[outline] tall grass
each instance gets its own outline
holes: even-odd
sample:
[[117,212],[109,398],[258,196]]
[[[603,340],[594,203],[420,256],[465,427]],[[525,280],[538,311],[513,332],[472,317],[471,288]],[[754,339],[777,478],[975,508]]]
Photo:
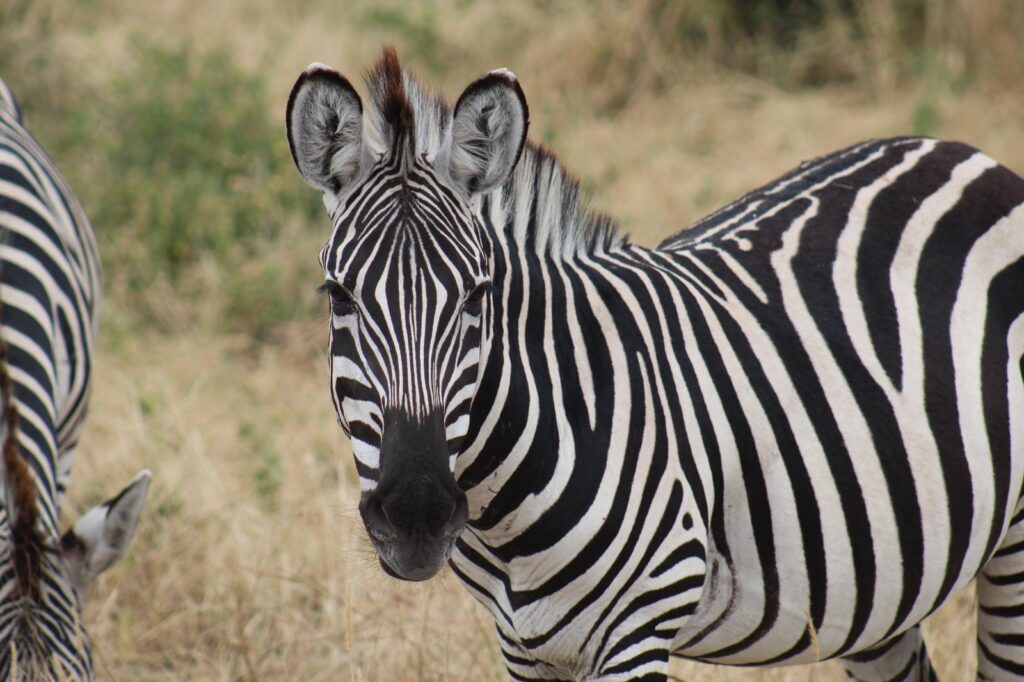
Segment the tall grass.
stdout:
[[[115,321],[133,330],[150,325],[184,327],[195,321],[194,310],[198,302],[206,306],[206,321],[260,340],[271,338],[274,326],[312,314],[315,273],[315,234],[306,229],[322,212],[311,192],[294,178],[286,142],[277,121],[270,117],[265,82],[259,71],[242,69],[224,47],[198,47],[187,40],[165,45],[132,36],[123,57],[100,84],[76,78],[72,66],[25,42],[23,53],[8,50],[0,59],[1,72],[23,73],[29,68],[40,76],[18,91],[29,125],[56,158],[96,226],[109,291],[115,295]],[[35,13],[20,6],[5,13],[45,34],[51,24],[45,12]]]

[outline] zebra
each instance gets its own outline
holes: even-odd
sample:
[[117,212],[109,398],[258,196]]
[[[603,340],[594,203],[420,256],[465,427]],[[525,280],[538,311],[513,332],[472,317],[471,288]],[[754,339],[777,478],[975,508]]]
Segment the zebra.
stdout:
[[146,469],[113,498],[88,510],[67,532],[60,533],[60,513],[75,450],[87,408],[97,316],[101,297],[99,260],[93,232],[83,210],[49,157],[26,130],[12,91],[0,79],[0,403],[3,464],[0,491],[0,678],[8,680],[94,680],[90,641],[81,623],[82,603],[97,576],[125,555],[147,496],[151,475]]
[[393,49],[387,48],[366,77],[370,112],[348,79],[326,66],[312,63],[299,77],[286,104],[286,129],[293,160],[302,178],[321,192],[334,229],[319,254],[330,309],[329,378],[338,421],[352,443],[363,524],[384,571],[395,578],[425,581],[447,565],[493,616],[507,671],[514,680],[666,680],[671,656],[719,664],[771,667],[838,659],[852,680],[935,680],[918,623],[977,577],[979,679],[999,680],[1024,675],[1024,180],[966,144],[916,137],[868,141],[807,162],[649,249],[632,244],[611,219],[589,208],[576,181],[551,152],[526,140],[530,112],[523,91],[510,70],[494,70],[468,85],[452,108],[403,70]]

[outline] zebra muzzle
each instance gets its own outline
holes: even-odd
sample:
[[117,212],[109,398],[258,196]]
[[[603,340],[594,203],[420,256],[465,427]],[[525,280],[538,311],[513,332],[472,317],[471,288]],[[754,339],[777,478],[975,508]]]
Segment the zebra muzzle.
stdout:
[[407,580],[425,580],[435,575],[449,558],[455,542],[465,526],[467,515],[466,495],[456,488],[454,493],[437,484],[431,485],[421,480],[414,485],[391,489],[389,494],[381,495],[374,491],[364,496],[360,508],[366,529],[386,573],[394,577]]
[[376,487],[363,494],[359,508],[368,534],[386,571],[393,576],[410,580],[423,580],[433,576],[443,567],[466,523],[468,510],[465,493],[460,489],[450,469],[449,447],[445,438],[444,417],[440,411],[416,419],[403,411],[393,410],[385,413],[380,452],[380,478]]

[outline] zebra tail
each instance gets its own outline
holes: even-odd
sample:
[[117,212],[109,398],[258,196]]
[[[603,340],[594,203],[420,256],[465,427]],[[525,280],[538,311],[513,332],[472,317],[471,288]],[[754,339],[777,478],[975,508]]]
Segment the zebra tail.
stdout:
[[[0,332],[0,401],[3,407],[2,421],[4,429],[2,447],[4,470],[4,482],[13,549],[13,561],[21,595],[30,596],[37,591],[39,571],[44,544],[37,526],[38,514],[34,478],[19,450],[17,439],[19,415],[13,397],[12,381],[9,370],[7,345]],[[0,317],[3,311],[3,304],[0,300]]]

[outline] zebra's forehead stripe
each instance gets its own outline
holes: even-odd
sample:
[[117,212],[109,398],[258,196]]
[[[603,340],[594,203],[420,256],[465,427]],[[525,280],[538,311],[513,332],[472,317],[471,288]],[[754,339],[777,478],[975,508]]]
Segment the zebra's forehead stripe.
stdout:
[[[458,299],[451,297],[450,287],[472,286],[480,279],[485,258],[481,251],[480,227],[464,205],[449,191],[438,191],[436,174],[417,165],[397,171],[384,165],[371,179],[372,189],[364,188],[352,195],[344,209],[337,214],[335,232],[323,251],[329,275],[347,285],[370,314],[361,315],[357,324],[359,353],[377,359],[371,377],[380,371],[388,384],[381,396],[384,407],[401,407],[419,415],[443,406],[442,381],[448,381],[460,351],[458,342],[461,325],[445,318],[457,312]],[[479,324],[470,324],[467,328],[479,333]],[[345,402],[335,397],[336,407],[344,407]]]

